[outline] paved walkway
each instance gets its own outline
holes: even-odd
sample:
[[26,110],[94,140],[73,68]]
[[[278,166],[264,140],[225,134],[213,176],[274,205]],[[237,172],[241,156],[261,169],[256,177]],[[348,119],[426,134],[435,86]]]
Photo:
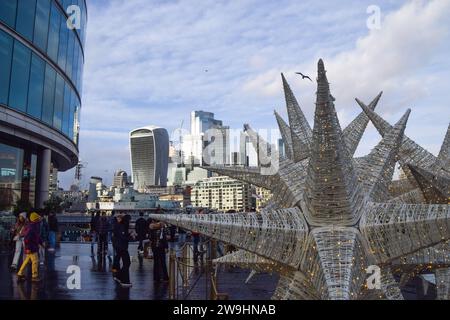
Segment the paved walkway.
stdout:
[[[78,243],[63,243],[54,255],[50,255],[46,264],[40,268],[43,281],[38,284],[27,282],[17,285],[15,273],[9,271],[10,256],[4,249],[0,253],[0,300],[8,299],[45,300],[49,299],[68,300],[112,300],[116,299],[147,300],[163,300],[168,298],[168,284],[164,283],[158,284],[153,283],[153,260],[144,258],[141,265],[136,257],[132,257],[132,263],[130,269],[130,277],[134,287],[130,289],[124,289],[116,285],[109,271],[112,260],[106,260],[105,268],[100,268],[97,260],[90,256],[90,245]],[[227,270],[218,273],[218,287],[220,292],[229,294],[229,299],[270,299],[277,282],[276,275],[262,274],[256,275],[249,284],[243,284],[250,272],[238,269]],[[69,290],[66,284],[70,274],[65,273],[70,265],[78,265],[81,270],[81,290]],[[205,299],[207,295],[205,290],[206,280],[200,272],[197,284],[186,299]],[[137,244],[131,244],[129,252],[132,256],[137,250]]]

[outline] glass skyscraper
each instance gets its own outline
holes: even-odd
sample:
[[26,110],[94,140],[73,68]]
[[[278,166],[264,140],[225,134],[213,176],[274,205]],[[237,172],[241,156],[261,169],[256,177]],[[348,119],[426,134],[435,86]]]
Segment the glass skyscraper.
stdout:
[[[85,0],[0,0],[0,211],[8,209],[19,200],[29,201],[32,206],[40,207],[48,197],[50,165],[61,171],[65,171],[74,167],[78,161],[79,120],[81,105],[81,94],[84,59],[84,46],[86,34],[87,12]],[[69,28],[68,20],[80,29]],[[67,10],[79,7],[80,15],[76,14],[78,10]]]
[[132,174],[132,178],[134,189],[142,191],[150,187],[161,186],[167,186],[168,163],[169,157],[169,136],[167,130],[163,128],[151,126],[133,130],[130,134],[130,147]]

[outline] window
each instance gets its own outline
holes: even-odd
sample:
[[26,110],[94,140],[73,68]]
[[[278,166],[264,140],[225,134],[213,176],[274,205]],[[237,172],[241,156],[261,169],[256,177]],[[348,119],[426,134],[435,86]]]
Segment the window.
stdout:
[[0,205],[5,206],[11,206],[17,202],[21,197],[23,165],[24,153],[22,149],[17,148],[0,143]]
[[67,82],[66,84],[65,82],[64,91],[64,102],[63,109],[62,126],[62,130],[65,135],[69,136],[69,118],[70,106],[71,96],[70,98],[71,92],[70,87]]
[[2,31],[0,31],[0,103],[7,104],[9,90],[9,86],[11,66],[12,55],[13,47],[13,39],[8,35]]
[[61,68],[61,69],[65,70],[66,62],[67,58],[66,60],[68,41],[68,35],[69,29],[67,28],[66,21],[65,19],[61,19],[60,24],[59,44],[58,59],[58,64]]
[[56,76],[56,72],[51,66],[47,64],[46,66],[45,77],[44,88],[43,105],[42,120],[51,126],[53,125],[54,100],[55,88]]
[[74,55],[75,37],[75,33],[72,31],[69,32],[68,48],[66,65],[65,70],[67,75],[71,80],[72,78],[72,67]]
[[17,7],[17,0],[1,0],[0,3],[0,20],[1,20],[12,28],[14,28],[15,24],[16,11]]
[[74,84],[77,88],[78,90],[78,84],[77,82],[78,76],[79,60],[80,48],[77,42],[75,44],[74,56],[72,70],[72,80]]
[[50,58],[55,62],[59,61],[58,60],[58,49],[59,41],[60,19],[60,13],[55,4],[53,3],[52,2],[50,17],[50,23],[48,40],[47,53]]
[[73,141],[74,137],[74,128],[75,122],[74,124],[75,119],[76,103],[76,97],[75,93],[71,90],[70,100],[69,117],[69,136]]
[[63,113],[64,95],[64,80],[61,75],[57,74],[56,78],[55,95],[54,106],[54,110],[53,127],[59,130],[62,130],[62,117]]
[[35,25],[34,36],[34,43],[41,49],[45,52],[47,45],[47,40],[49,24],[50,6],[50,0],[40,0],[37,2],[36,13]]
[[12,64],[11,79],[9,97],[9,106],[20,111],[24,112],[26,111],[27,101],[28,86],[31,56],[31,52],[28,48],[18,41],[14,41],[14,47],[13,60]]
[[36,118],[40,120],[42,111],[43,90],[44,86],[45,62],[35,54],[32,54],[30,80],[28,96],[28,104],[27,113]]
[[31,42],[33,41],[34,23],[35,18],[36,0],[18,0],[17,14],[16,27],[16,31],[22,35]]

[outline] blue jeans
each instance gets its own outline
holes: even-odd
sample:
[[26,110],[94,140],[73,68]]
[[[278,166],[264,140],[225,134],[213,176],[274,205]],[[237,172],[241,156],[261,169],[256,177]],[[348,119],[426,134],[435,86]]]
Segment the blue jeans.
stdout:
[[49,247],[53,249],[57,248],[56,247],[56,232],[54,231],[50,231],[49,234]]

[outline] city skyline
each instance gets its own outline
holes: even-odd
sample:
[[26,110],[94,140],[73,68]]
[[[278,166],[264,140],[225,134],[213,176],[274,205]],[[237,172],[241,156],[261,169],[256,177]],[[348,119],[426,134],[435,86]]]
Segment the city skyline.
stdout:
[[[448,77],[449,64],[445,56],[450,43],[448,29],[450,23],[445,14],[450,7],[447,1],[378,1],[382,17],[380,30],[368,30],[366,21],[370,15],[367,11],[369,1],[353,1],[344,8],[334,5],[292,1],[258,4],[254,1],[231,4],[216,2],[206,10],[195,4],[113,1],[92,1],[89,5],[89,27],[87,40],[83,106],[81,116],[80,159],[88,163],[83,176],[86,181],[91,175],[100,175],[108,182],[119,167],[130,173],[127,138],[130,129],[153,122],[167,128],[170,134],[184,118],[186,124],[192,110],[210,111],[233,129],[238,129],[251,118],[254,128],[274,129],[278,125],[270,116],[275,108],[284,117],[284,100],[281,94],[280,72],[284,72],[306,114],[308,121],[312,124],[312,103],[315,90],[308,81],[303,81],[294,73],[299,71],[312,75],[316,58],[323,57],[328,61],[329,74],[339,78],[332,86],[337,102],[337,110],[344,127],[360,111],[353,99],[357,96],[368,103],[379,91],[384,91],[383,101],[379,106],[378,112],[390,121],[394,121],[405,107],[413,107],[415,112],[411,117],[406,133],[435,154],[440,150],[437,141],[443,140],[448,124],[448,93],[444,85]],[[357,154],[365,155],[380,137],[370,124],[366,137],[367,143],[358,149]],[[125,12],[133,22],[120,30],[110,28]],[[73,171],[60,175],[61,186],[66,188],[73,182]],[[245,15],[245,23],[236,23]],[[419,121],[423,122],[418,132]],[[347,90],[350,83],[352,90]]]

